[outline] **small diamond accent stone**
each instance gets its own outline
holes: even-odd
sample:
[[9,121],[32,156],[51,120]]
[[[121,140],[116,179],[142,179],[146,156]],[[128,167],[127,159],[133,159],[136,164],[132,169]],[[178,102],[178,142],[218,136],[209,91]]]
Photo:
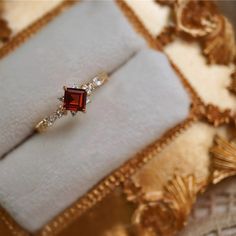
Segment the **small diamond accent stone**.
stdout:
[[96,76],[97,77],[93,78],[93,83],[97,86],[101,86],[103,82],[100,77]]
[[86,104],[90,103],[91,102],[90,98],[87,97]]
[[63,112],[62,112],[58,110],[57,112],[56,110],[56,114],[58,118],[61,118],[63,116]]
[[86,90],[87,94],[87,95],[91,95],[92,92],[94,88],[92,84],[90,83],[88,84],[86,84],[82,86],[82,89]]
[[50,115],[48,118],[48,120],[50,123],[54,123],[57,118],[56,114],[52,114],[54,115]]
[[64,97],[59,97],[58,100],[62,102],[64,101]]

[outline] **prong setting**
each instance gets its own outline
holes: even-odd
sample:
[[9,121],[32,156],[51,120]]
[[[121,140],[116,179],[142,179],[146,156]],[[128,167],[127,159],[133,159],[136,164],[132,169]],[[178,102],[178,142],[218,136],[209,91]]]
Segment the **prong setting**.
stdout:
[[74,116],[78,113],[77,112],[73,111],[70,111],[72,116]]
[[64,96],[60,97],[57,99],[62,102],[64,102]]
[[92,92],[97,88],[104,84],[108,78],[107,74],[105,73],[100,73],[99,75],[94,77],[92,80],[87,83],[86,83],[81,86],[75,85],[70,88],[66,86],[63,86],[64,94],[65,92],[64,96],[58,98],[58,100],[63,103],[61,104],[60,104],[55,112],[50,115],[46,117],[35,126],[36,131],[41,132],[45,130],[49,127],[53,125],[55,121],[63,116],[67,115],[67,111],[68,109],[71,113],[73,117],[74,116],[80,111],[84,113],[86,113],[86,104],[90,103],[91,101],[90,97],[91,97]]

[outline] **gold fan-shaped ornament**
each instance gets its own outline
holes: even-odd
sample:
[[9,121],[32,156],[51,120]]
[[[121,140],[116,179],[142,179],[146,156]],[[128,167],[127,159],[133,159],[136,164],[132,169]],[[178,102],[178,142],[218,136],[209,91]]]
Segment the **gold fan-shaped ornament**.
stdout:
[[129,201],[134,202],[137,206],[132,218],[132,222],[135,228],[136,235],[143,236],[172,236],[176,234],[179,230],[183,228],[191,211],[193,205],[196,199],[197,190],[195,177],[192,175],[184,177],[176,176],[163,188],[165,189],[161,192],[159,191],[153,192],[143,193],[141,187],[137,186],[130,182],[125,185],[125,192]]
[[215,136],[214,143],[210,150],[210,151],[212,155],[212,181],[213,183],[217,183],[223,179],[230,176],[236,175],[236,144],[232,141],[230,142],[223,138],[219,136]]

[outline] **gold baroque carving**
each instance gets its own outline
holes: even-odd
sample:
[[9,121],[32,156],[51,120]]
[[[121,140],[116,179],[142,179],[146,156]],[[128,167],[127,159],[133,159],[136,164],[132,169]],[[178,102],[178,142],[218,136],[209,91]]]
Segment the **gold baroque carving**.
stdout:
[[219,182],[223,179],[227,177],[232,176],[236,174],[236,144],[232,141],[228,141],[225,139],[219,136],[215,136],[214,143],[210,150],[210,152],[212,155],[212,182],[215,184]]
[[132,220],[137,235],[154,236],[172,236],[185,226],[188,217],[191,211],[192,206],[195,202],[197,193],[197,186],[195,177],[191,175],[185,177],[177,176],[175,175],[171,181],[165,186],[162,192],[156,191],[144,193],[141,187],[136,185],[131,181],[125,184],[124,191],[127,196],[127,200],[135,203],[137,207],[133,215]]
[[223,110],[223,111],[218,108],[217,106],[210,104],[206,105],[200,104],[198,110],[196,110],[196,113],[200,113],[197,115],[200,116],[202,120],[206,120],[209,123],[216,127],[221,126],[219,125],[234,123],[236,122],[236,117],[234,117],[230,109]]
[[[169,32],[169,38],[173,39],[173,33],[180,37],[186,40],[198,40],[202,48],[202,53],[207,59],[209,64],[228,64],[234,61],[236,55],[236,51],[234,31],[232,26],[228,19],[222,15],[221,15],[213,1],[191,0],[155,0],[161,4],[168,5],[173,9],[175,26],[176,31]],[[165,29],[162,34],[166,34]],[[166,40],[167,42],[172,40]]]

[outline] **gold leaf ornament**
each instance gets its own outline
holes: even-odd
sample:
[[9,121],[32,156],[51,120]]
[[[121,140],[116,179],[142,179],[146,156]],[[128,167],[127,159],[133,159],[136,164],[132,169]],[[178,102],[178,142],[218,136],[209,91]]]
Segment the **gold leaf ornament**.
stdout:
[[218,13],[216,9],[214,4],[213,4],[209,1],[182,0],[177,0],[174,5],[174,9],[176,21],[176,26],[178,31],[183,32],[195,38],[199,37],[203,37],[206,36],[214,31],[217,27],[217,23]]
[[214,143],[210,150],[210,152],[212,155],[212,181],[213,183],[217,183],[221,181],[223,179],[230,176],[236,175],[236,145],[234,141],[228,141],[225,139],[217,135],[216,137],[215,135]]
[[208,63],[213,64],[228,64],[234,61],[236,55],[236,51],[234,31],[232,26],[228,19],[221,14],[213,1],[191,0],[182,0],[168,1],[156,0],[161,4],[169,5],[173,10],[175,20],[176,34],[182,38],[186,40],[198,40],[202,48],[203,55],[207,57]]
[[205,37],[202,41],[203,50],[203,54],[208,57],[208,62],[211,64],[227,64],[231,63],[235,60],[236,52],[236,46],[234,31],[232,25],[227,18],[221,15],[217,15],[219,16],[216,19],[217,25],[216,29],[210,34]]
[[137,206],[132,218],[132,222],[135,227],[137,235],[154,236],[152,235],[165,236],[172,236],[184,227],[193,205],[196,199],[197,190],[195,177],[192,175],[184,177],[178,176],[175,175],[173,179],[165,186],[162,192],[158,191],[143,193],[141,187],[130,184],[125,186],[125,191],[128,200],[134,202]]

